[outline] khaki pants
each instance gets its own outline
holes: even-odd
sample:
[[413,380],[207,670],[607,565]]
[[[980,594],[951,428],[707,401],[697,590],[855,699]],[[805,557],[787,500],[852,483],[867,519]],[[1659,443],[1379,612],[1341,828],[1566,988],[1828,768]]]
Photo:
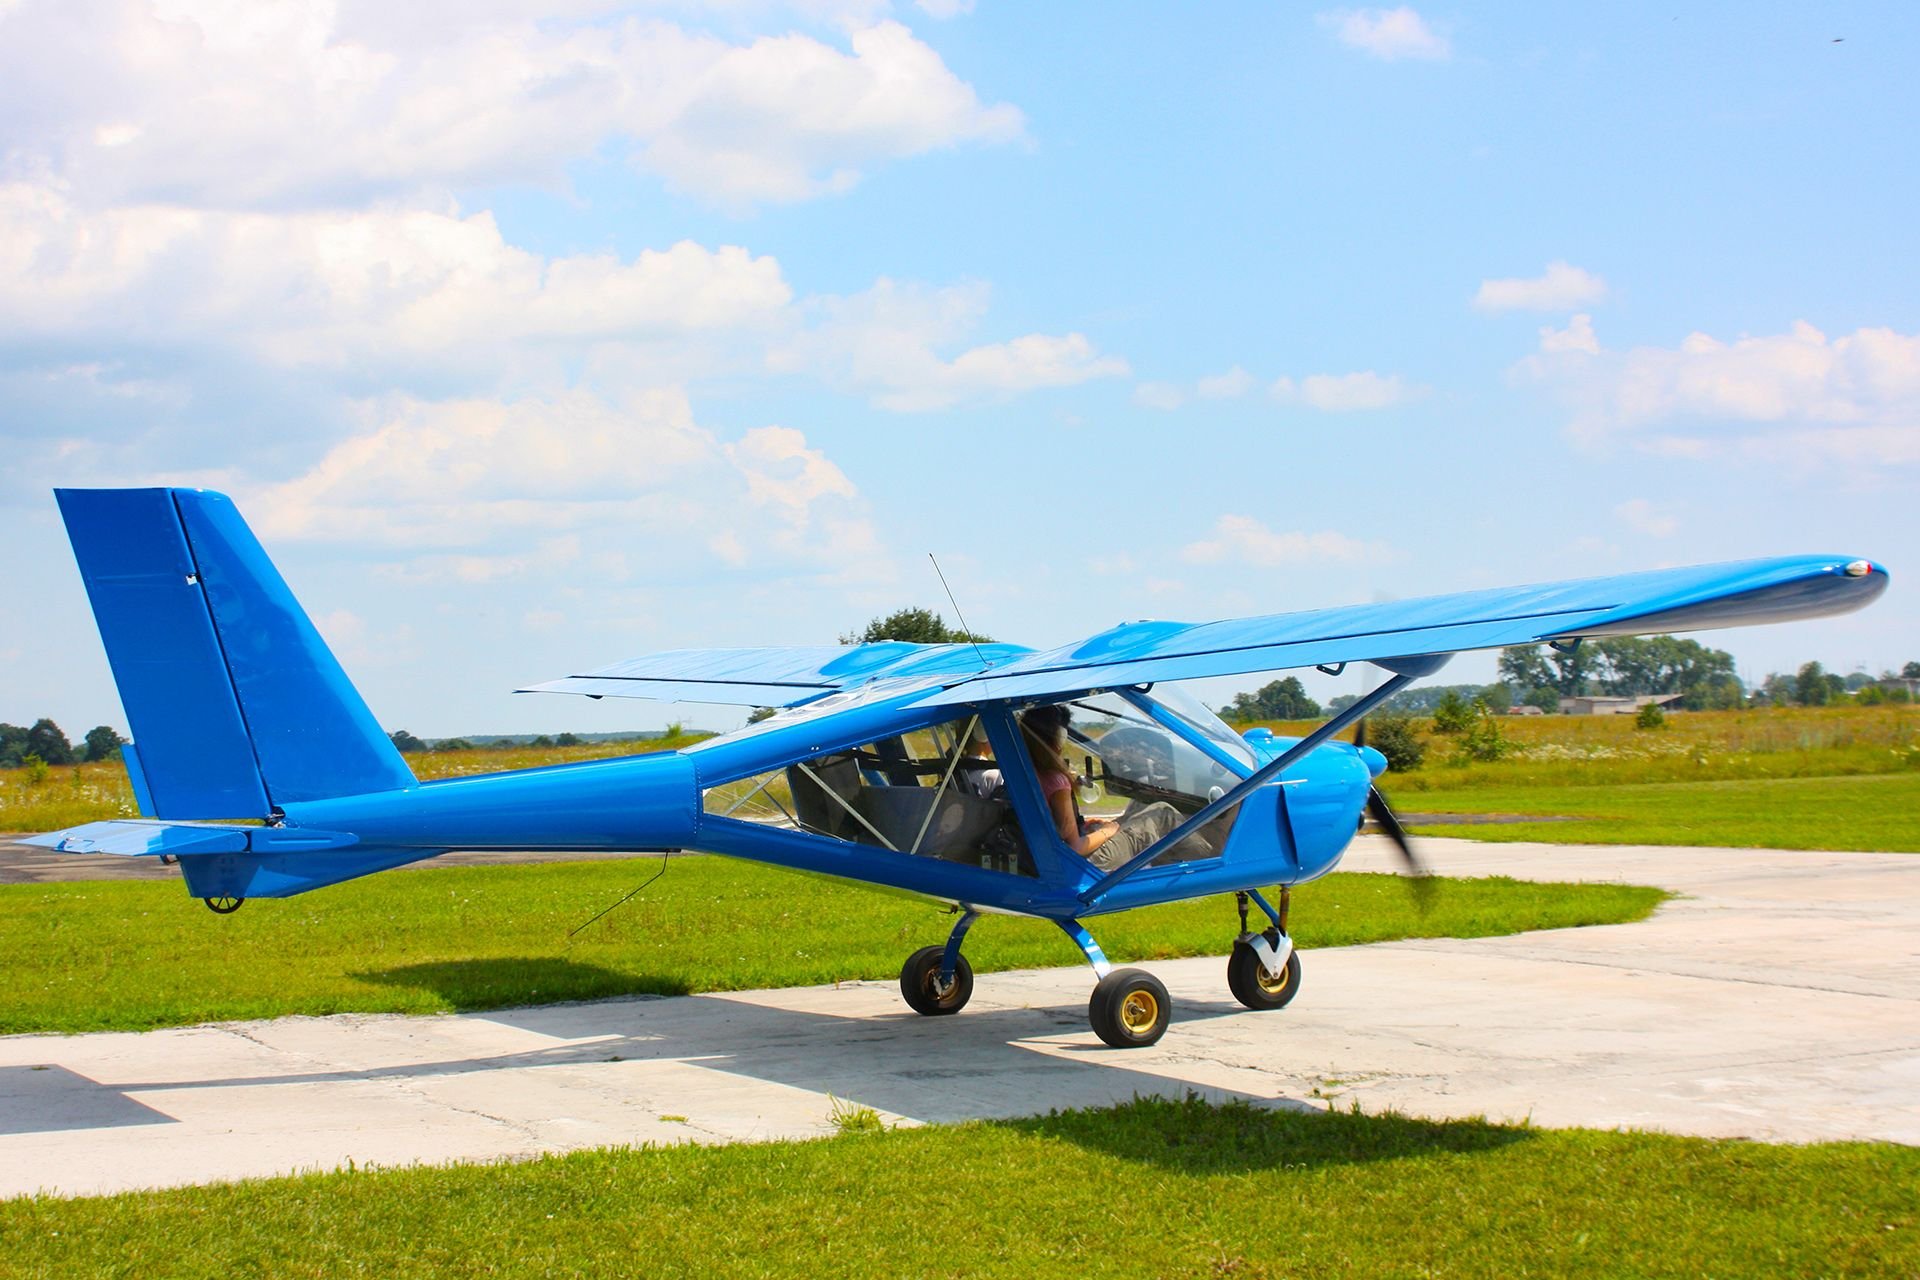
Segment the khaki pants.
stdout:
[[[1181,814],[1166,802],[1157,802],[1149,805],[1130,807],[1120,820],[1119,830],[1089,855],[1090,861],[1100,870],[1110,870],[1127,862],[1175,829],[1181,820]],[[1182,841],[1183,848],[1190,841]]]

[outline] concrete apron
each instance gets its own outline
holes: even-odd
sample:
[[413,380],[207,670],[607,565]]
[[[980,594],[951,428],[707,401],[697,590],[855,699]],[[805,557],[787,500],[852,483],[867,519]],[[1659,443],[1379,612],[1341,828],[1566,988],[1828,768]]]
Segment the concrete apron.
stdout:
[[[324,1169],[513,1157],[615,1143],[760,1140],[831,1133],[835,1098],[905,1124],[1009,1116],[1187,1091],[1278,1106],[1364,1110],[1793,1141],[1868,1138],[1920,1144],[1920,856],[1512,844],[1427,840],[1425,854],[1443,874],[1658,884],[1687,894],[1644,923],[1475,940],[1427,940],[1305,952],[1301,996],[1280,1013],[1246,1012],[1229,997],[1220,958],[1151,962],[1174,998],[1174,1026],[1155,1048],[1116,1052],[1097,1042],[1084,1018],[1092,977],[1084,967],[979,975],[971,1005],[958,1016],[928,1020],[906,1011],[892,982],[676,998],[641,998],[457,1016],[292,1018],[144,1033],[0,1037],[0,1194],[86,1194]],[[1386,847],[1363,838],[1345,868],[1389,870]]]

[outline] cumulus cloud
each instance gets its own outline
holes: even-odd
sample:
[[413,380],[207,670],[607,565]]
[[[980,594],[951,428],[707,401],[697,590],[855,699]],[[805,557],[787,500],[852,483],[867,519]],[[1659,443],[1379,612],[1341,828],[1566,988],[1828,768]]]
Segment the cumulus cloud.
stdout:
[[1382,544],[1365,542],[1334,531],[1275,531],[1254,517],[1227,513],[1217,519],[1211,538],[1192,542],[1183,548],[1180,556],[1189,563],[1206,564],[1233,562],[1259,567],[1326,562],[1355,563],[1382,560],[1388,552]]
[[877,406],[902,411],[924,411],[1049,387],[1063,387],[1130,372],[1125,360],[1100,354],[1084,334],[1031,334],[1006,341],[968,347],[947,358],[938,349],[958,346],[986,312],[988,289],[978,284],[932,289],[882,279],[860,295],[816,299],[809,304],[813,323],[769,354],[769,366],[777,372],[805,372],[869,395]]
[[1564,311],[1598,302],[1607,295],[1607,285],[1601,277],[1563,261],[1553,261],[1538,277],[1488,279],[1481,283],[1473,299],[1473,306],[1488,311],[1513,310]]
[[611,254],[547,258],[507,243],[490,214],[459,215],[417,210],[276,214],[204,212],[156,205],[88,213],[48,186],[14,182],[0,187],[0,340],[87,337],[94,340],[232,343],[280,365],[333,365],[370,359],[492,360],[499,349],[530,341],[653,338],[771,323],[782,316],[792,297],[777,261],[730,245],[711,250],[689,241],[624,260]]
[[1618,504],[1614,509],[1614,516],[1632,530],[1652,537],[1663,538],[1671,536],[1678,530],[1679,522],[1674,515],[1643,498],[1633,498]]
[[1224,373],[1203,377],[1197,382],[1196,393],[1201,399],[1227,399],[1239,397],[1250,391],[1257,381],[1252,374],[1236,364]]
[[534,181],[562,185],[567,164],[614,148],[682,190],[726,206],[798,200],[848,188],[875,164],[967,143],[1004,143],[1024,136],[1024,118],[1013,105],[985,103],[899,22],[865,22],[839,4],[832,15],[860,22],[845,33],[845,47],[795,32],[734,42],[662,21],[599,13],[614,6],[438,5],[431,20],[383,14],[381,6],[300,0],[268,5],[215,0],[31,0],[0,11],[0,100],[32,104],[32,110],[0,110],[0,154],[12,176],[56,177],[87,203],[162,203],[221,208],[342,206],[463,185]]
[[1296,380],[1286,375],[1278,379],[1270,386],[1270,394],[1277,402],[1303,405],[1326,412],[1351,412],[1383,409],[1423,397],[1430,389],[1420,385],[1407,383],[1398,375],[1382,375],[1370,370],[1341,375],[1315,374]]
[[1721,340],[1703,333],[1690,334],[1676,348],[1640,347],[1615,352],[1602,347],[1584,315],[1566,330],[1543,329],[1540,351],[1515,366],[1516,379],[1547,386],[1571,408],[1570,435],[1589,447],[1623,439],[1662,456],[1703,457],[1734,450],[1751,455],[1884,463],[1920,463],[1920,335],[1905,335],[1888,328],[1866,328],[1832,339],[1810,324],[1798,321],[1788,333]]
[[1320,23],[1333,31],[1340,42],[1382,60],[1447,60],[1451,55],[1450,41],[1430,28],[1417,11],[1407,5],[1391,9],[1337,10],[1319,14]]
[[1132,396],[1133,402],[1141,406],[1166,411],[1177,410],[1185,401],[1185,395],[1181,388],[1172,383],[1159,381],[1137,383]]
[[826,569],[838,574],[879,558],[879,545],[858,492],[837,465],[792,428],[770,424],[726,442],[698,423],[679,388],[660,388],[610,401],[584,391],[506,401],[479,399],[431,401],[403,395],[360,404],[361,428],[296,477],[248,496],[255,526],[267,539],[327,541],[377,549],[404,547],[419,553],[386,573],[405,582],[450,581],[476,584],[560,570],[581,560],[588,546],[599,547],[601,571],[623,577],[621,547],[636,541],[649,558],[706,556],[730,566],[749,562]]

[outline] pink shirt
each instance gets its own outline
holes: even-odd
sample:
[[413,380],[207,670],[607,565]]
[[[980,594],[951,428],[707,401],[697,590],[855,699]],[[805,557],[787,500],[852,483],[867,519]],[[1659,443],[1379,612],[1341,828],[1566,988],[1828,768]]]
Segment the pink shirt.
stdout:
[[1071,789],[1072,782],[1068,775],[1062,772],[1050,771],[1041,773],[1039,778],[1042,788],[1043,796],[1049,799],[1054,794]]

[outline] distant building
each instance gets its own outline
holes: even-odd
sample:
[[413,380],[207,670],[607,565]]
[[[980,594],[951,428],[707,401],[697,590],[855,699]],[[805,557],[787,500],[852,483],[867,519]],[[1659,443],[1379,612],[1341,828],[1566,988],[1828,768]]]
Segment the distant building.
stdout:
[[1507,709],[1506,714],[1512,716],[1536,716],[1546,714],[1540,706],[1524,703],[1516,703]]
[[1685,697],[1682,692],[1660,695],[1562,697],[1559,702],[1559,713],[1573,715],[1636,715],[1644,705],[1655,705],[1671,710]]

